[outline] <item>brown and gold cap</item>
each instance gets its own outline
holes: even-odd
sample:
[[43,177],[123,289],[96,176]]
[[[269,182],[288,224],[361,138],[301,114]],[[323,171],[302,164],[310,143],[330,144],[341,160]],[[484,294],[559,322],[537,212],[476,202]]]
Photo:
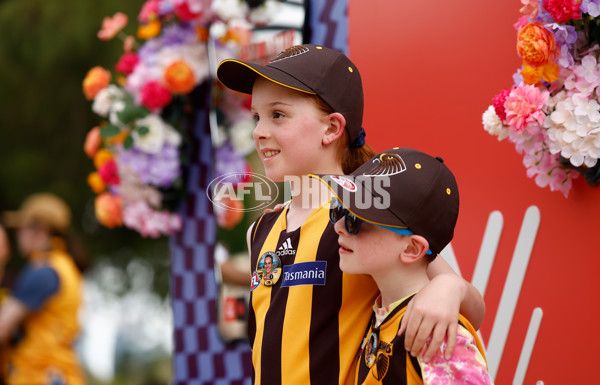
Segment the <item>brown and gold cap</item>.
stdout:
[[251,94],[255,79],[260,76],[285,87],[310,94],[315,94],[322,98],[334,111],[342,114],[345,118],[351,147],[360,147],[364,142],[364,132],[362,125],[364,102],[362,83],[359,71],[346,55],[336,50],[314,44],[305,44],[291,47],[283,51],[275,58],[265,65],[231,59],[222,61],[217,70],[217,77],[226,87],[242,93]]
[[459,194],[456,179],[440,157],[434,157],[411,148],[393,148],[377,155],[349,175],[309,175],[326,183],[345,208],[364,221],[392,229],[406,229],[427,239],[431,251],[437,254],[452,240],[459,210]]

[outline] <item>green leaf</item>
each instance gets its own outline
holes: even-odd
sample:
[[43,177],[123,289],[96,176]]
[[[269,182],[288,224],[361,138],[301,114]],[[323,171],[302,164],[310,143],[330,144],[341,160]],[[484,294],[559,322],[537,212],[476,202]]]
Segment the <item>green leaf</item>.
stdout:
[[130,136],[129,136],[124,140],[123,145],[125,149],[129,149],[133,144],[133,138]]
[[125,124],[128,124],[136,118],[136,107],[130,102],[126,102],[125,104],[125,108],[122,110],[117,112],[117,116],[119,120]]
[[135,108],[135,114],[136,118],[140,119],[146,117],[150,112],[146,107],[142,106],[139,106]]
[[149,132],[149,128],[145,126],[141,126],[137,128],[137,131],[140,136],[144,136],[145,135]]
[[109,138],[117,135],[121,133],[121,131],[117,126],[110,124],[108,124],[103,127],[102,128],[100,133],[102,138]]

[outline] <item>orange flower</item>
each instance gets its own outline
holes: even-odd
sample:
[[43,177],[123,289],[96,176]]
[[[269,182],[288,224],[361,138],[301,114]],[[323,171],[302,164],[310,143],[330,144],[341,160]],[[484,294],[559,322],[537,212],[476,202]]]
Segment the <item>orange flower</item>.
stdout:
[[89,185],[94,193],[99,194],[103,192],[106,188],[106,186],[99,174],[98,172],[93,172],[88,175],[87,180],[88,185]]
[[545,28],[541,23],[534,22],[526,25],[518,32],[517,43],[517,50],[524,63],[531,67],[537,67],[542,66],[551,62],[559,55],[559,49],[555,41],[553,33]]
[[196,32],[197,36],[200,41],[204,42],[208,41],[209,33],[209,29],[203,26],[200,26],[196,27]]
[[161,29],[161,25],[160,21],[156,20],[151,20],[148,24],[142,25],[138,28],[137,35],[139,38],[147,40],[156,36],[160,33]]
[[96,66],[89,70],[83,82],[83,91],[85,96],[88,100],[92,100],[96,97],[97,93],[108,86],[111,79],[111,73],[107,70],[102,67]]
[[107,192],[104,192],[96,197],[95,202],[95,213],[98,220],[101,224],[109,228],[114,228],[123,224],[121,205],[122,199]]
[[186,62],[182,60],[178,60],[169,65],[165,70],[164,77],[166,87],[171,92],[175,94],[188,94],[194,87],[195,81],[193,71]]
[[89,131],[86,137],[84,144],[84,151],[89,158],[94,158],[94,157],[100,146],[102,140],[100,134],[100,129],[97,125]]
[[242,221],[244,214],[244,205],[242,200],[236,199],[232,199],[229,197],[223,197],[220,202],[220,205],[216,211],[217,223],[222,228],[229,230],[233,229],[234,227]]
[[531,67],[525,64],[521,74],[523,77],[525,84],[534,85],[538,83],[542,79],[543,79],[551,83],[557,80],[559,75],[559,67],[557,63],[552,62],[539,67]]
[[109,150],[105,149],[101,149],[96,152],[96,153],[93,159],[94,165],[96,169],[100,169],[106,162],[113,159],[114,157],[112,153]]
[[98,38],[105,41],[110,40],[116,36],[128,23],[128,16],[121,12],[116,12],[113,17],[106,17],[103,19],[102,26],[101,30],[97,34]]

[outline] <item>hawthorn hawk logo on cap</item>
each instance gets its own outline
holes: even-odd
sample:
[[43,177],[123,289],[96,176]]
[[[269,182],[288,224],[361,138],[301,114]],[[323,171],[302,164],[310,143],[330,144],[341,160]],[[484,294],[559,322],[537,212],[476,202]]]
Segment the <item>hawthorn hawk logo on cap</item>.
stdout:
[[372,160],[372,162],[374,165],[372,169],[363,173],[363,175],[370,176],[388,176],[398,174],[406,170],[406,165],[404,161],[398,154],[394,154],[382,153],[379,157]]
[[301,45],[297,45],[289,48],[279,53],[277,57],[270,62],[270,63],[274,63],[278,61],[286,59],[297,56],[309,51],[309,48]]

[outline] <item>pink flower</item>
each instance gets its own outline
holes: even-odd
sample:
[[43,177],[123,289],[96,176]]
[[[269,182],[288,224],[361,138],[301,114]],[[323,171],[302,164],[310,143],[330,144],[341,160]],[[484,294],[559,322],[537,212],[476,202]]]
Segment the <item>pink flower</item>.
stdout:
[[513,27],[518,31],[523,27],[529,23],[529,20],[527,16],[521,16],[517,21],[517,22],[513,24]]
[[156,18],[159,14],[159,6],[160,0],[147,0],[142,7],[140,12],[138,16],[138,20],[142,23],[146,23]]
[[153,111],[161,108],[169,104],[172,98],[171,94],[160,82],[156,81],[151,81],[142,86],[140,91],[141,97],[141,103],[149,109]]
[[131,52],[134,47],[136,43],[134,36],[130,35],[129,35],[125,37],[123,41],[123,48],[124,52]]
[[120,182],[120,180],[118,172],[118,168],[117,164],[114,159],[110,160],[106,161],[98,171],[98,175],[99,174],[103,182],[109,185],[118,185]]
[[116,36],[128,23],[128,16],[121,12],[116,12],[113,17],[104,17],[101,30],[97,34],[98,38],[102,40],[110,40]]
[[546,10],[550,15],[554,18],[555,22],[560,23],[565,22],[571,19],[576,20],[581,19],[582,16],[580,8],[581,4],[581,0],[544,0],[543,5]]
[[520,0],[523,5],[519,12],[526,16],[529,16],[530,19],[535,19],[537,16],[539,8],[539,1],[537,0]]
[[548,90],[542,90],[532,85],[522,84],[512,89],[504,104],[506,115],[506,123],[510,129],[516,132],[521,133],[525,130],[532,134],[535,132],[534,127],[538,127],[542,125],[545,119],[545,115],[542,110],[549,96]]
[[181,218],[176,214],[171,214],[167,211],[157,211],[149,206],[145,201],[133,201],[124,208],[123,215],[123,221],[126,226],[139,232],[144,237],[156,238],[162,235],[170,234],[180,230],[182,225]]
[[504,104],[510,92],[510,90],[509,89],[505,89],[501,91],[498,94],[493,97],[492,102],[494,108],[497,115],[501,120],[502,121],[506,120],[506,114]]
[[135,53],[129,52],[122,55],[115,67],[116,70],[123,73],[127,75],[131,74],[139,62],[139,56]]

